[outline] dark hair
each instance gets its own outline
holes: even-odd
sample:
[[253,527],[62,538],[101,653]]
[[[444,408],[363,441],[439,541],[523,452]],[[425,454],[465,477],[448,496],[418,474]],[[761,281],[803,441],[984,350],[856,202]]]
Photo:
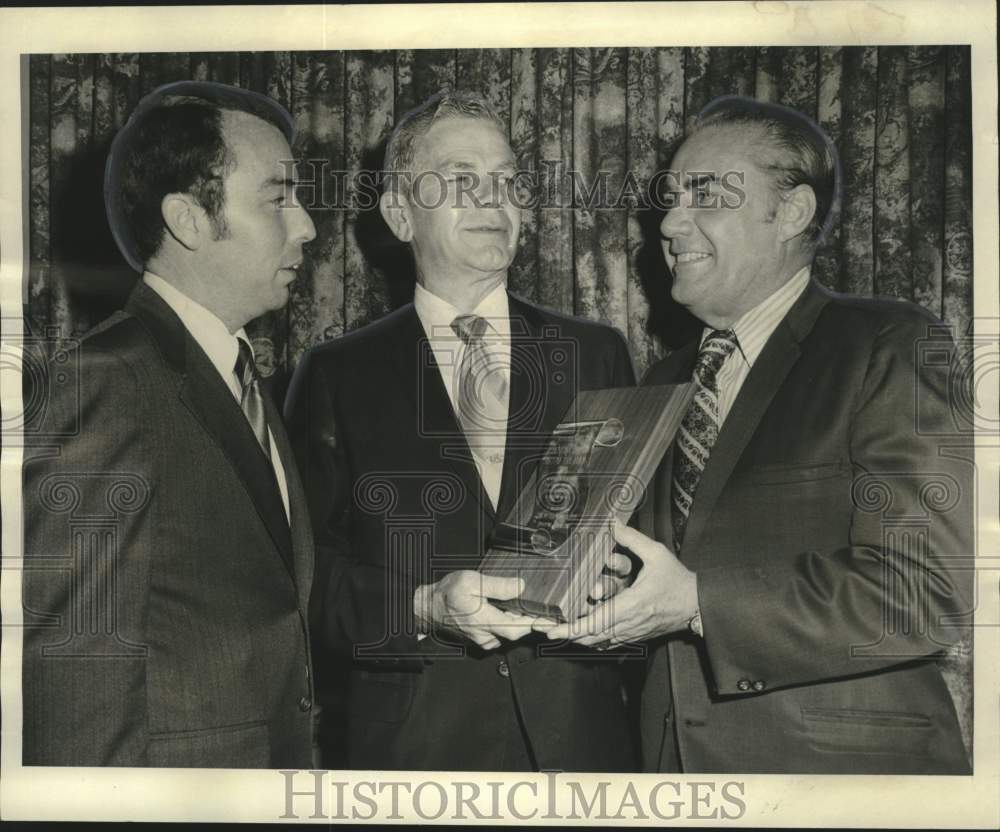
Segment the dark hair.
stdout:
[[406,177],[396,175],[412,171],[417,141],[425,135],[436,121],[447,118],[467,118],[484,120],[493,124],[506,136],[506,126],[493,108],[479,95],[467,92],[441,90],[420,105],[402,116],[393,131],[386,147],[384,168],[387,175],[384,182],[384,189],[388,191],[398,185],[406,187]]
[[694,132],[713,127],[754,125],[760,128],[773,149],[783,152],[780,159],[769,157],[761,162],[761,168],[770,173],[777,189],[782,192],[804,184],[812,188],[816,198],[816,210],[806,233],[807,242],[814,247],[819,245],[831,226],[840,205],[841,176],[837,151],[829,137],[812,119],[800,112],[780,105],[740,96],[723,96],[712,101],[698,114],[694,127]]
[[291,145],[294,140],[294,126],[290,114],[274,100],[258,93],[212,82],[184,81],[163,85],[143,98],[113,141],[105,169],[104,193],[107,216],[118,247],[129,264],[139,272],[159,250],[166,229],[160,206],[165,195],[172,193],[190,193],[208,214],[217,239],[227,232],[223,215],[225,178],[236,164],[223,134],[222,112],[241,112],[253,115],[278,128]]

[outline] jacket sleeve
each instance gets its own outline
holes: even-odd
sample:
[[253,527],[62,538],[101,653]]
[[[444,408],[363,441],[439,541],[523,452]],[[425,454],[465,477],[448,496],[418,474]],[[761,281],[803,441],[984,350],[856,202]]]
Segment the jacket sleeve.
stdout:
[[[938,653],[957,642],[967,632],[973,596],[971,560],[974,553],[972,436],[956,417],[959,397],[949,362],[920,362],[916,346],[928,333],[924,319],[898,316],[883,323],[875,339],[849,431],[849,451],[853,474],[846,546],[807,550],[796,555],[698,571],[698,587],[707,654],[717,692],[724,694],[747,693],[747,680],[766,680],[767,689],[797,685],[871,672]],[[951,341],[943,338],[942,351],[951,353]]]
[[25,384],[25,404],[35,417],[26,427],[25,461],[22,480],[25,529],[22,592],[24,609],[23,676],[24,703],[23,758],[26,765],[141,765],[145,763],[146,725],[144,613],[149,584],[149,502],[153,489],[150,460],[155,452],[144,443],[140,379],[121,358],[107,351],[74,349],[56,353],[37,385]]
[[305,355],[296,370],[285,403],[284,416],[307,497],[316,548],[316,571],[310,603],[310,627],[324,645],[351,658],[360,647],[372,663],[386,662],[395,665],[408,660],[420,666],[419,643],[404,622],[413,622],[413,590],[405,576],[389,573],[388,567],[353,549],[354,482],[362,473],[353,471],[338,415],[336,363],[326,355],[321,360],[312,352]]

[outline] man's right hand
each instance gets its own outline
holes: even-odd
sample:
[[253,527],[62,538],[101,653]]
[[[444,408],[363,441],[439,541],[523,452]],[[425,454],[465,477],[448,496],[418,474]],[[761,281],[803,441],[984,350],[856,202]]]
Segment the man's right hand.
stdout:
[[429,633],[435,629],[444,628],[458,633],[485,650],[491,650],[500,646],[500,639],[517,640],[530,633],[535,619],[521,614],[501,610],[489,603],[489,598],[504,600],[516,598],[523,589],[523,580],[519,578],[506,578],[485,575],[469,570],[460,570],[448,574],[437,583],[419,586],[414,594],[414,614],[419,626]]

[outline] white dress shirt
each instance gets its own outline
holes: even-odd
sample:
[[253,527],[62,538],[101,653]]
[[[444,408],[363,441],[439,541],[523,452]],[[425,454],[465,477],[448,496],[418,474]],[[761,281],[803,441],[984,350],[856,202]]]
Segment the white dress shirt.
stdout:
[[[783,286],[736,321],[732,327],[736,335],[737,347],[726,359],[716,377],[719,390],[720,427],[725,420],[752,367],[775,329],[804,290],[810,279],[810,267],[806,266],[798,272]],[[706,327],[702,336],[702,342],[712,330]]]
[[[245,340],[252,350],[252,345],[243,327],[235,335],[230,333],[224,323],[213,313],[186,295],[166,280],[146,270],[143,276],[143,282],[163,299],[178,316],[185,327],[210,360],[238,403],[241,399],[242,391],[241,383],[235,373],[235,364],[239,349],[238,339]],[[285,473],[272,433],[269,427],[271,459],[278,483],[286,518],[290,517],[290,510]]]
[[[466,345],[455,333],[450,324],[463,312],[417,283],[415,288],[414,305],[429,342],[454,411],[458,420],[459,370]],[[484,337],[484,344],[500,367],[507,383],[509,406],[510,374],[510,327],[508,298],[505,284],[500,284],[482,300],[471,313],[486,319],[488,324]],[[495,461],[488,461],[474,455],[480,478],[495,510],[498,505],[503,467],[503,448]]]

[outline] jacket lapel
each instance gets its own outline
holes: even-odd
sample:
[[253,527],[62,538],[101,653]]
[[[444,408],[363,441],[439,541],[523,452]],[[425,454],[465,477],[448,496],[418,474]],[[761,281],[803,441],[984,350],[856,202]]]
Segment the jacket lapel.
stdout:
[[461,479],[468,493],[475,495],[491,525],[495,520],[495,512],[481,481],[472,453],[456,418],[432,348],[413,305],[400,311],[400,322],[390,336],[388,348],[390,359],[396,373],[399,388],[413,406],[419,434],[431,443],[436,456],[450,466]]
[[289,501],[289,514],[293,561],[293,575],[299,592],[300,608],[306,614],[314,566],[312,533],[308,512],[306,495],[299,476],[292,448],[283,423],[270,395],[266,391],[263,396],[267,418],[284,471]]
[[500,495],[498,517],[503,520],[509,514],[548,444],[550,436],[572,402],[557,394],[551,379],[550,355],[542,335],[542,320],[535,308],[508,293],[511,340],[511,375],[508,414],[508,426]]
[[811,282],[769,338],[747,377],[725,421],[709,457],[690,512],[684,538],[684,547],[690,551],[696,546],[720,495],[742,453],[779,388],[801,354],[800,343],[812,328],[820,311],[827,301],[829,294]]
[[[179,398],[223,451],[245,488],[289,571],[294,574],[291,534],[273,469],[259,446],[248,422],[230,391],[207,356],[190,335],[173,310],[152,290],[140,282],[130,297],[126,309],[144,325],[159,345],[165,360],[179,375]],[[281,422],[266,391],[263,396],[269,407],[268,418],[270,426]],[[282,461],[291,460],[290,455],[282,455]]]

